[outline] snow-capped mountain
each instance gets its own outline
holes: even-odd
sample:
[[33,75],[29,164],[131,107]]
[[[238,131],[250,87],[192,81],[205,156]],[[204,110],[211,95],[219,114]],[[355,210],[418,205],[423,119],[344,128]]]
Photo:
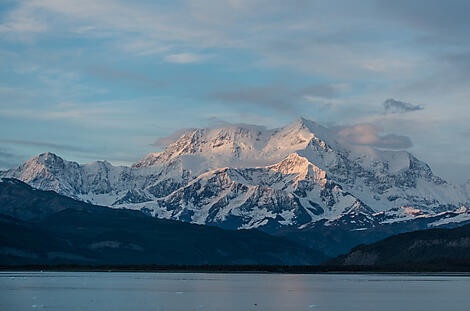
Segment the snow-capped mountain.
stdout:
[[183,187],[164,198],[157,200],[157,205],[151,212],[159,217],[176,219],[204,224],[212,224],[230,228],[241,228],[268,227],[272,230],[282,226],[296,225],[301,226],[323,218],[334,219],[342,215],[355,212],[371,215],[375,212],[352,195],[342,190],[341,186],[327,179],[326,173],[305,159],[294,152],[284,160],[273,165],[255,168],[224,168],[210,171],[202,174]]
[[319,222],[328,226],[345,226],[349,228],[365,228],[395,221],[407,221],[411,218],[424,217],[437,221],[434,217],[465,219],[470,212],[461,208],[470,200],[465,186],[452,185],[433,174],[429,166],[406,151],[391,151],[356,145],[337,139],[335,132],[312,121],[301,118],[284,127],[270,130],[261,127],[248,125],[235,125],[219,128],[189,130],[162,151],[148,155],[130,167],[112,165],[104,160],[81,165],[64,160],[50,152],[38,155],[17,168],[0,172],[0,177],[16,178],[42,190],[53,190],[61,194],[96,204],[139,209],[154,216],[202,224],[210,224],[228,228],[259,228],[270,231],[284,227],[305,228]]

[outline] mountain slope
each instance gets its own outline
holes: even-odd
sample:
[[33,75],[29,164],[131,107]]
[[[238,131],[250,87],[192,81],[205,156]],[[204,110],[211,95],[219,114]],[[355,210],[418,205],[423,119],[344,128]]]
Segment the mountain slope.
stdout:
[[85,210],[89,208],[89,204],[71,199],[71,198],[59,195],[55,192],[51,191],[41,191],[33,188],[20,181],[13,179],[9,179],[3,178],[0,183],[0,214],[7,215],[20,220],[26,221],[34,219],[42,219],[52,214],[66,209]]
[[[0,264],[51,264],[66,263],[89,264],[315,264],[327,259],[322,253],[301,246],[281,238],[277,238],[258,231],[250,230],[229,231],[213,227],[197,225],[149,217],[138,211],[106,208],[75,201],[54,193],[36,190],[25,184],[18,181],[4,179],[0,184],[0,222],[2,226],[0,233]],[[24,219],[13,218],[12,214]]]

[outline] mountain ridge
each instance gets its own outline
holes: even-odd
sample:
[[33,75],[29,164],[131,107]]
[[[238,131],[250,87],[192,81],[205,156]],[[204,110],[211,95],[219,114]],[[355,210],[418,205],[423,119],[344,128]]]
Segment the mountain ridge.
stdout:
[[398,222],[427,217],[433,219],[440,214],[446,222],[470,220],[470,212],[458,209],[468,204],[469,198],[464,186],[455,186],[434,175],[430,167],[406,151],[381,150],[366,146],[351,145],[340,140],[333,131],[310,120],[300,118],[278,130],[246,125],[234,125],[218,128],[188,130],[161,152],[151,153],[129,167],[112,165],[106,161],[95,161],[83,165],[65,160],[51,153],[45,153],[32,158],[17,168],[0,172],[0,177],[16,178],[39,189],[52,190],[75,199],[106,206],[136,209],[157,217],[204,224],[211,224],[230,229],[259,228],[268,232],[273,232],[283,227],[303,228],[312,226],[317,222],[329,226],[337,225],[356,230],[373,227],[385,223]]

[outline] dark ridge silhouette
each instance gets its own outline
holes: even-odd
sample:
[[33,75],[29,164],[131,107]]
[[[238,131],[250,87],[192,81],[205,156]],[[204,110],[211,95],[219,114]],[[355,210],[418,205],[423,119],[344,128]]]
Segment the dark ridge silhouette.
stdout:
[[271,264],[276,265],[317,264],[327,259],[321,252],[301,246],[285,239],[271,236],[256,230],[244,230],[232,231],[209,226],[198,225],[150,217],[139,211],[102,207],[76,201],[53,192],[36,190],[26,184],[16,180],[4,180],[0,184],[0,265],[26,265],[37,264],[54,265],[63,264],[86,265],[144,265],[157,264],[161,265],[178,264],[192,265],[211,264]]

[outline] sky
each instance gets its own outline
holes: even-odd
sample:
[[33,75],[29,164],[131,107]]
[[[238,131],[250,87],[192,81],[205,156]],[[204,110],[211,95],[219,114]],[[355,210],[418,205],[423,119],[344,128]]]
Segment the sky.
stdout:
[[301,116],[328,126],[340,127],[360,142],[375,143],[379,148],[407,150],[428,163],[437,174],[453,182],[462,182],[470,178],[470,9],[470,1],[404,0],[323,1],[207,0],[187,1],[45,0],[18,1],[0,0],[0,169],[14,167],[38,153],[52,151],[66,159],[81,162],[106,159],[114,164],[126,165],[162,148],[155,143],[183,128],[206,127],[228,122],[258,124],[270,128],[282,126]]

